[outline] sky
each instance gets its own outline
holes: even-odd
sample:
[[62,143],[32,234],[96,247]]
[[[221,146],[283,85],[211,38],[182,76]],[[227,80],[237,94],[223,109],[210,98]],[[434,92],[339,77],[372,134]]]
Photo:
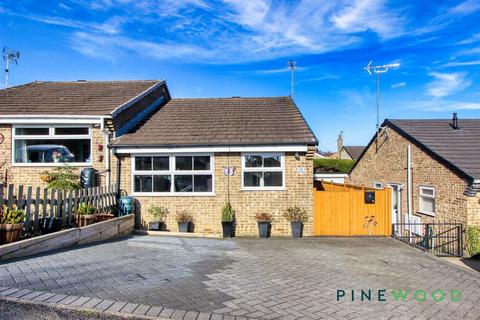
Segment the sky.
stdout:
[[[70,0],[58,1],[0,0],[0,47],[13,48],[21,52],[19,63],[11,67],[11,86],[37,80],[60,81],[81,79],[94,80],[165,79],[173,97],[287,96],[291,94],[291,76],[287,61],[295,60],[295,101],[319,140],[319,148],[324,151],[335,151],[338,132],[343,131],[345,145],[366,145],[375,131],[376,117],[376,77],[368,74],[363,68],[373,59],[373,65],[400,63],[400,67],[381,75],[381,118],[451,118],[452,112],[458,112],[459,118],[480,118],[480,0],[453,1],[313,0],[284,1],[266,0]],[[0,85],[5,86],[2,75]]]

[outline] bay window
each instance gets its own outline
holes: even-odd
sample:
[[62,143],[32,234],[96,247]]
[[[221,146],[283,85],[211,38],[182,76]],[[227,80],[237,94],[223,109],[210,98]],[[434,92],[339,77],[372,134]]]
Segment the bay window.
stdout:
[[248,190],[275,189],[283,189],[285,185],[284,182],[284,158],[283,154],[244,154],[242,157],[242,177],[243,189]]
[[132,169],[133,175],[133,192],[137,194],[141,193],[152,194],[211,194],[213,191],[213,178],[212,159],[211,155],[160,155],[158,156],[135,156]]
[[13,129],[13,164],[46,165],[51,165],[57,163],[65,163],[86,165],[91,164],[92,142],[90,126],[64,126],[60,125],[56,126],[38,126],[15,126]]

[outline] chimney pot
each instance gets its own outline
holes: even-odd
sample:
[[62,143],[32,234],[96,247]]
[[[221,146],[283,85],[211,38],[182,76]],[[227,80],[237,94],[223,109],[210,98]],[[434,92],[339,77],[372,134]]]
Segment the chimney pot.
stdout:
[[455,111],[453,114],[452,123],[451,125],[454,130],[456,130],[460,129],[458,125],[458,119],[457,114]]

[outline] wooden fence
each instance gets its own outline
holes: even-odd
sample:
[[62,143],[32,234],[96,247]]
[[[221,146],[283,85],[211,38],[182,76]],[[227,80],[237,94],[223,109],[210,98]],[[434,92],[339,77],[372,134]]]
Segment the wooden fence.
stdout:
[[16,187],[11,184],[7,186],[0,184],[0,207],[6,205],[11,208],[14,204],[19,209],[24,210],[26,215],[25,224],[25,234],[34,234],[40,231],[39,225],[44,218],[56,218],[61,219],[62,226],[68,228],[74,226],[74,215],[80,204],[84,203],[95,207],[98,212],[108,212],[117,208],[117,189],[115,185],[74,190],[61,190],[19,185]]
[[[392,210],[392,197],[390,188],[380,189],[375,189],[343,184],[339,184],[322,181],[320,187],[314,190],[314,235],[323,236],[390,236],[392,224],[391,216]],[[375,199],[374,203],[365,203],[365,191],[374,192]]]

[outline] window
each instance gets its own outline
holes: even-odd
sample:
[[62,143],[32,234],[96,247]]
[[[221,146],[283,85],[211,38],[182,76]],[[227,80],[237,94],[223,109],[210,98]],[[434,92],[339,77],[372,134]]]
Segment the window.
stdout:
[[242,160],[243,188],[247,190],[266,189],[282,189],[284,186],[284,173],[283,154],[244,154]]
[[169,194],[211,194],[213,191],[213,173],[210,155],[163,155],[159,156],[135,156],[133,166],[133,193]]
[[13,134],[13,164],[46,164],[51,165],[55,163],[91,164],[91,138],[90,127],[86,126],[15,126]]
[[431,187],[420,187],[419,196],[419,204],[420,212],[426,214],[435,216],[435,188]]
[[383,183],[379,182],[374,182],[373,185],[375,189],[383,189]]

